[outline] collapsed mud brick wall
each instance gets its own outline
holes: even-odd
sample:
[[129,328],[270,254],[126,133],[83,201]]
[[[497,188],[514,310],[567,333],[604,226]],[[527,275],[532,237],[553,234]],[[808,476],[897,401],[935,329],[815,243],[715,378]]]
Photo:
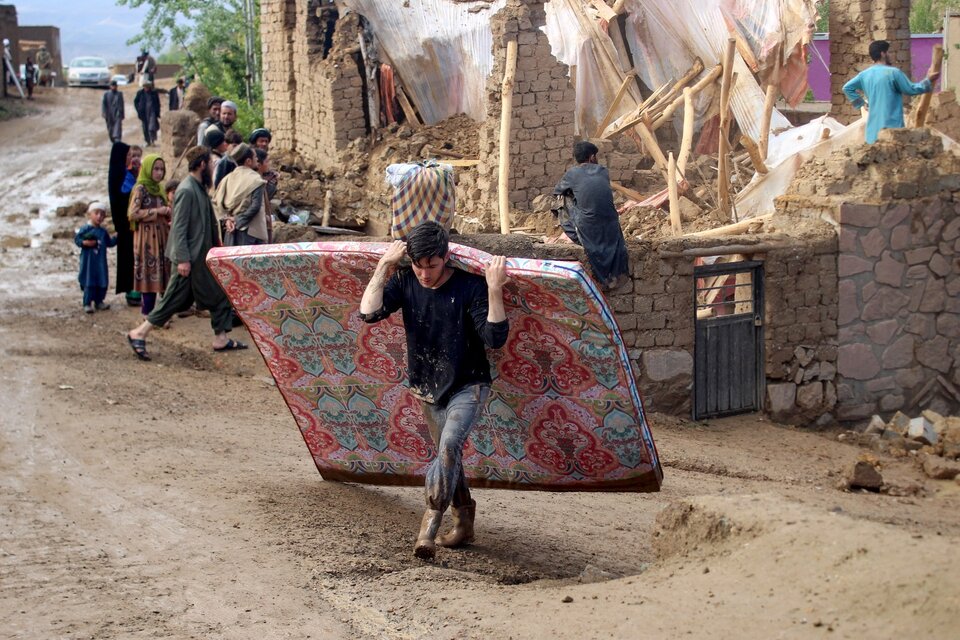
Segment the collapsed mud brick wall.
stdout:
[[[21,63],[20,55],[18,19],[15,5],[0,5],[0,41],[7,38],[10,42],[10,47],[11,61],[16,71]],[[7,93],[16,93],[15,88],[8,88]],[[4,68],[4,77],[6,77],[6,71]]]
[[19,26],[20,46],[24,60],[29,55],[36,64],[36,54],[41,45],[45,45],[52,58],[52,69],[61,79],[63,64],[62,59],[59,27],[52,26]]
[[335,5],[323,0],[264,0],[261,4],[261,31],[264,58],[265,124],[274,134],[274,142],[279,148],[293,150],[322,168],[332,168],[338,165],[341,152],[354,140],[365,136],[368,131],[364,106],[364,81],[359,65],[359,50],[356,40],[360,21],[356,13],[340,17]]
[[858,118],[859,114],[849,103],[842,91],[843,85],[856,74],[871,64],[868,51],[869,43],[876,40],[887,40],[890,44],[890,53],[894,56],[895,64],[909,75],[911,70],[909,17],[910,11],[910,0],[830,0],[829,12],[831,92],[832,96],[832,114],[844,123]]
[[484,221],[496,228],[493,218],[497,212],[499,152],[499,137],[501,118],[501,86],[504,74],[508,41],[516,39],[518,48],[517,66],[513,92],[513,111],[510,148],[509,200],[512,207],[528,208],[535,197],[544,193],[550,193],[566,169],[573,164],[571,149],[574,141],[575,92],[569,81],[569,68],[554,58],[546,35],[541,29],[546,20],[543,2],[511,0],[503,9],[492,17],[494,68],[487,84],[487,117],[479,132],[480,145],[476,187],[466,193],[465,209],[485,213],[490,219]]
[[850,420],[868,418],[874,413],[888,416],[897,409],[912,415],[929,408],[945,415],[955,415],[960,408],[960,260],[960,205],[948,192],[947,197],[935,196],[914,201],[876,205],[845,205],[841,211],[840,301],[839,401],[838,418]]

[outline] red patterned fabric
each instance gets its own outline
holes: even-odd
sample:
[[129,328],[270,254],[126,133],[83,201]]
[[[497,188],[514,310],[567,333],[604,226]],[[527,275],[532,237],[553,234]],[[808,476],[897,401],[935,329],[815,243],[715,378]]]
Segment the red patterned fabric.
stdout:
[[[388,245],[380,243],[320,243],[213,249],[207,262],[248,328],[292,414],[323,478],[387,484],[422,484],[425,470],[435,453],[419,402],[407,391],[405,338],[399,314],[371,326],[358,318],[359,301],[374,267]],[[504,348],[487,352],[496,376],[482,417],[464,448],[464,468],[472,486],[573,490],[658,490],[663,474],[619,332],[604,299],[578,263],[508,259],[509,282],[503,295],[512,330]],[[476,250],[451,244],[453,266],[478,274],[491,256]]]

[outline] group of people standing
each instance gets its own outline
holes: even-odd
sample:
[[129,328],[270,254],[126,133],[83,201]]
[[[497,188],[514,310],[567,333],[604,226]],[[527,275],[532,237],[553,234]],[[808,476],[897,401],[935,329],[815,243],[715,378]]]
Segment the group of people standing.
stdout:
[[[210,247],[269,243],[273,237],[270,200],[276,192],[278,175],[270,169],[269,148],[273,137],[268,129],[257,128],[245,143],[235,128],[238,105],[218,97],[211,98],[198,137],[203,142],[185,151],[188,175],[182,182],[166,179],[173,168],[157,153],[144,154],[144,147],[123,143],[121,124],[124,116],[123,97],[115,82],[103,97],[102,111],[112,143],[108,175],[109,210],[117,234],[111,238],[102,225],[108,210],[102,203],[91,204],[87,222],[74,239],[81,250],[80,285],[84,292],[83,309],[88,313],[110,308],[104,301],[108,285],[106,248],[117,247],[116,293],[124,293],[127,304],[140,307],[143,322],[126,337],[136,356],[149,361],[145,339],[153,327],[166,326],[175,314],[188,315],[194,308],[209,312],[214,332],[213,348],[218,351],[246,349],[246,344],[226,338],[236,321],[229,303],[205,265],[206,254]],[[146,146],[155,143],[159,114],[159,97],[147,75],[134,101],[143,122]],[[170,93],[169,106],[174,111],[183,105],[185,88],[182,78]]]

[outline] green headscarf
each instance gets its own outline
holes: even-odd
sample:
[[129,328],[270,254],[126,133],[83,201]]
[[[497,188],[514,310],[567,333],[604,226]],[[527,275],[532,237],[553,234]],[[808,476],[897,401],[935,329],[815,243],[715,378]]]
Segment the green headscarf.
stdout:
[[153,167],[157,160],[163,160],[158,154],[149,154],[143,158],[136,184],[143,185],[148,193],[152,196],[160,197],[165,204],[167,204],[167,200],[161,183],[152,179]]

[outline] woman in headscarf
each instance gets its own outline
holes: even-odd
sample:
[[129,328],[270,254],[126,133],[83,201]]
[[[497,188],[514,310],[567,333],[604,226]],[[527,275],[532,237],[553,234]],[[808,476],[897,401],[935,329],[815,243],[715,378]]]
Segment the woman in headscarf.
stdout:
[[157,154],[150,154],[143,159],[138,178],[130,196],[128,218],[133,229],[134,264],[134,288],[141,293],[141,312],[145,316],[151,312],[156,303],[157,295],[163,293],[170,278],[171,268],[165,254],[172,217],[172,210],[167,201],[162,185],[165,175],[165,163]]
[[125,293],[127,305],[138,306],[141,302],[141,295],[133,288],[134,276],[134,264],[133,235],[127,215],[129,207],[130,193],[135,185],[141,164],[142,149],[138,146],[131,146],[119,141],[112,145],[108,174],[108,191],[112,218],[117,235],[116,293]]

